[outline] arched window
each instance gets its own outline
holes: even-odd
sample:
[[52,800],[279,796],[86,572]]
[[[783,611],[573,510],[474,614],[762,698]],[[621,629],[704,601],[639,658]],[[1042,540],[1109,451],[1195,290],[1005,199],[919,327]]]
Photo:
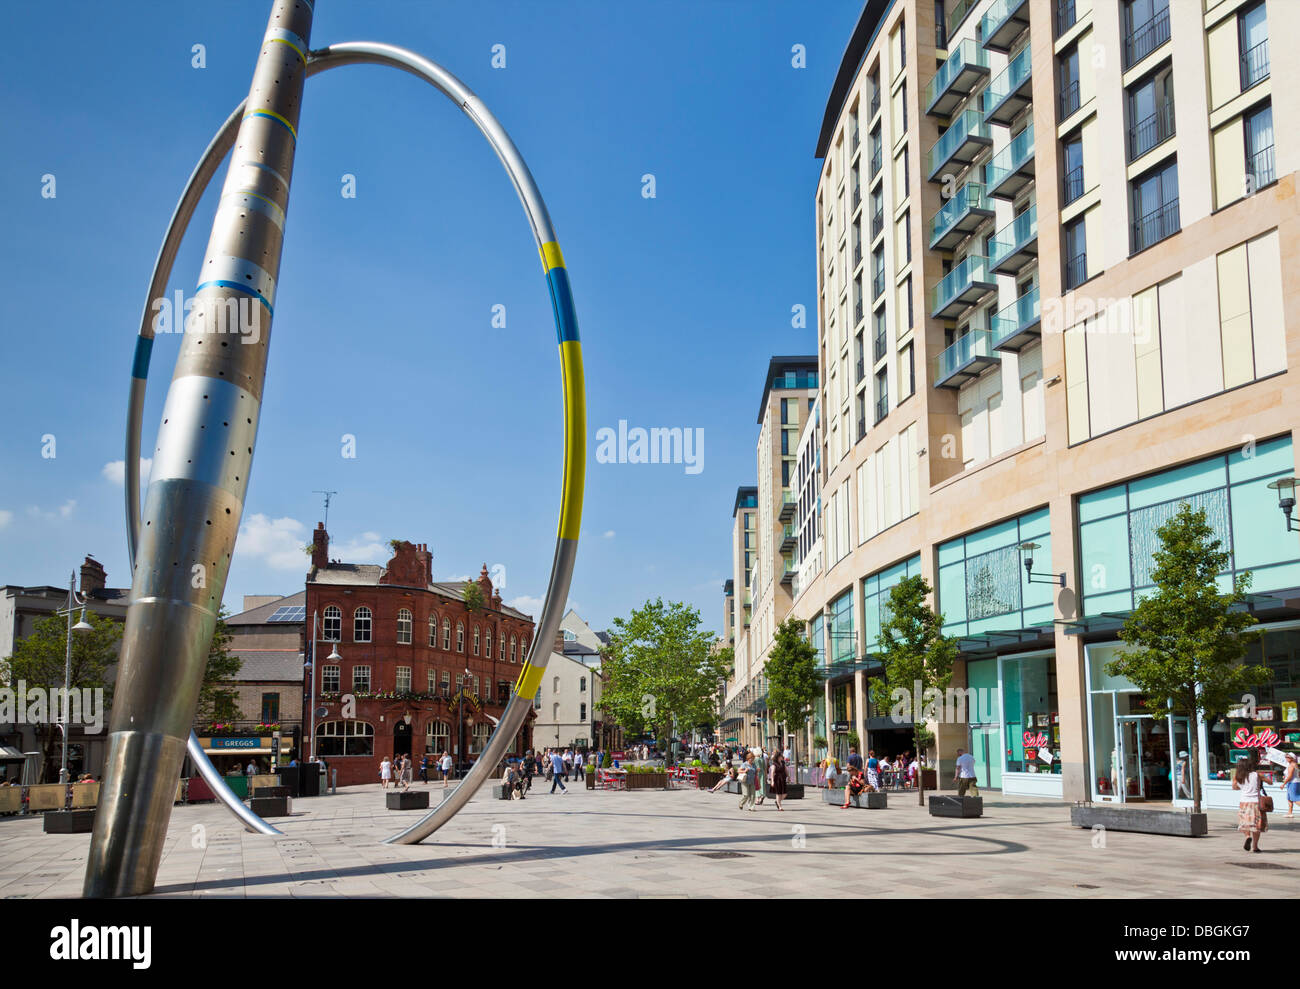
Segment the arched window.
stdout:
[[356,609],[354,613],[354,642],[371,642],[371,611],[368,607],[362,606]]
[[444,618],[442,624],[443,640],[442,647],[444,651],[450,651],[451,647],[451,627],[449,619]]
[[428,621],[428,645],[432,648],[436,648],[438,644],[438,622],[436,614],[431,614]]
[[473,675],[472,680],[472,691],[475,696],[480,696],[480,677],[477,675]]
[[485,628],[484,635],[485,642],[484,647],[484,656],[491,660],[492,654],[492,630],[490,626]]
[[433,753],[439,753],[449,750],[450,730],[447,722],[435,721],[429,723],[426,728],[426,752]]
[[324,610],[323,641],[341,641],[341,624],[342,612],[337,606],[331,605]]
[[559,693],[560,689],[560,676],[553,676],[553,693]]
[[403,608],[399,610],[397,620],[397,644],[411,644],[412,640],[412,612],[408,609]]
[[360,721],[329,721],[317,724],[315,737],[317,754],[321,756],[374,756],[374,727],[368,723]]
[[486,723],[478,723],[473,726],[473,731],[471,741],[471,753],[481,753],[486,746],[488,740],[491,734],[492,726]]
[[520,660],[521,662],[525,661],[528,651],[528,640],[521,637],[520,644]]
[[580,682],[579,689],[581,693],[586,691],[586,676],[580,678]]
[[481,646],[480,627],[476,624],[473,628],[473,655],[477,656],[480,655],[480,644]]
[[514,636],[511,636],[510,641],[510,662],[513,663],[516,661],[516,640]]
[[456,628],[456,651],[463,654],[465,650],[465,629],[463,623],[458,622]]
[[503,663],[506,659],[506,642],[504,632],[499,637],[499,660]]

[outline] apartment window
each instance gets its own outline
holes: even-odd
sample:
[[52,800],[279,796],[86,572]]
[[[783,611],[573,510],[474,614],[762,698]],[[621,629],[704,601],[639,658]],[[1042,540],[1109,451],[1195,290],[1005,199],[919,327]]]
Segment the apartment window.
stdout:
[[1063,143],[1063,161],[1064,181],[1063,200],[1064,204],[1069,204],[1081,196],[1084,190],[1083,150],[1081,136]]
[[1064,227],[1064,255],[1065,259],[1064,282],[1066,288],[1071,289],[1083,283],[1087,277],[1086,240],[1084,217],[1080,217]]
[[1240,53],[1241,89],[1246,90],[1270,75],[1270,66],[1265,3],[1261,2],[1238,15],[1238,33]]
[[492,702],[492,685],[490,680],[484,679],[483,684],[483,700],[486,702]]
[[442,632],[443,638],[442,647],[444,651],[450,651],[451,645],[451,628],[449,619],[444,618],[442,624]]
[[450,678],[450,672],[443,670],[445,671],[441,671],[440,677],[441,691],[444,697],[449,696],[451,687]]
[[363,606],[356,609],[354,613],[354,642],[371,642],[371,630],[372,615],[369,608]]
[[463,623],[458,622],[456,628],[456,651],[463,654],[465,650],[465,629]]
[[324,610],[323,635],[324,641],[341,641],[341,622],[342,612],[338,607],[331,605]]
[[586,723],[587,717],[587,704],[584,702],[580,704],[580,722]]
[[428,620],[428,644],[430,648],[436,648],[438,643],[438,622],[436,614],[431,614]]
[[910,208],[904,212],[900,222],[902,227],[905,247],[904,262],[909,264],[912,259],[912,245],[910,235]]
[[783,429],[781,431],[781,454],[785,456],[790,454],[789,445],[789,432]]
[[475,696],[480,696],[480,677],[477,675],[473,675],[472,680],[473,689],[472,691]]
[[915,375],[914,352],[913,344],[909,343],[899,352],[899,401],[915,393]]
[[[882,151],[881,128],[878,126],[871,131],[871,147],[872,151],[870,175],[873,180],[880,171],[882,166]],[[878,104],[879,94],[877,91],[876,100]]]
[[1276,180],[1273,127],[1271,105],[1265,105],[1258,110],[1244,117],[1244,126],[1246,165],[1246,175],[1252,192]]
[[261,698],[261,720],[263,724],[278,724],[280,719],[280,693],[262,693]]
[[499,661],[504,662],[506,659],[506,644],[504,634],[499,639],[498,651],[499,655]]
[[888,413],[888,401],[887,370],[883,370],[875,375],[875,408],[874,423],[879,423]]
[[396,669],[396,690],[400,692],[410,692],[412,687],[412,668],[408,666],[398,666]]
[[1177,165],[1175,161],[1158,168],[1133,181],[1131,185],[1131,195],[1133,223],[1133,251],[1139,251],[1172,235],[1180,230]]
[[871,223],[871,239],[873,242],[883,229],[883,188],[879,188],[873,193],[871,199],[872,212]]
[[586,692],[586,677],[580,677],[579,686],[579,692]]
[[398,612],[396,635],[396,640],[398,644],[411,644],[412,640],[412,612],[408,609],[402,609]]
[[905,19],[900,18],[898,35],[899,39],[899,48],[900,58],[899,69],[906,67],[907,52],[906,51],[906,30]]
[[322,668],[322,691],[326,693],[334,693],[340,691],[341,687],[341,668],[336,665],[327,665]]
[[472,639],[473,643],[473,655],[477,656],[480,655],[480,648],[481,644],[480,637],[480,631],[479,626],[475,625],[473,629],[473,635]]
[[[873,272],[872,283],[872,299],[878,298],[884,292],[885,284],[885,262],[883,249],[872,253],[872,268]],[[861,312],[857,317],[861,319]]]
[[783,397],[780,401],[780,421],[782,425],[788,424],[788,409],[787,404],[788,400]]
[[371,684],[371,667],[367,665],[353,667],[353,692],[369,692]]
[[509,660],[512,664],[516,662],[516,638],[512,635],[510,638]]
[[430,694],[435,694],[436,692],[438,671],[430,668],[427,672],[427,689]]
[[1059,37],[1076,23],[1077,19],[1076,6],[1076,0],[1056,0],[1056,37]]
[[1080,107],[1080,84],[1079,53],[1077,45],[1059,57],[1058,62],[1059,94],[1058,98],[1059,118],[1063,120],[1075,112]]
[[1124,69],[1131,67],[1170,39],[1169,0],[1128,0],[1124,7],[1125,53]]
[[947,46],[946,27],[946,17],[944,0],[935,0],[934,15],[936,30],[935,45],[937,49],[945,50]]
[[899,94],[901,110],[901,129],[898,133],[901,135],[906,133],[908,125],[907,106],[907,92],[906,81],[901,85]]
[[905,199],[910,195],[910,178],[909,155],[909,148],[904,148],[902,156],[903,160],[903,191],[902,198]]
[[492,631],[490,627],[484,631],[484,656],[490,659],[492,656]]
[[1129,132],[1129,160],[1133,161],[1175,134],[1174,93],[1172,66],[1166,66],[1130,89],[1128,94]]
[[908,275],[904,283],[904,291],[907,301],[907,325],[908,329],[914,328],[914,311],[912,289],[912,276]]

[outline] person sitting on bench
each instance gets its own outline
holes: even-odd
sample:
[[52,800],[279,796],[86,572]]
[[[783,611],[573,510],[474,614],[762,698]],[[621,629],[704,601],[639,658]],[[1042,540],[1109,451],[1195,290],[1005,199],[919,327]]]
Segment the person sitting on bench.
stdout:
[[875,792],[876,788],[868,782],[864,772],[856,769],[850,776],[846,789],[845,800],[841,809],[847,809],[850,805],[851,798],[856,797],[864,792]]

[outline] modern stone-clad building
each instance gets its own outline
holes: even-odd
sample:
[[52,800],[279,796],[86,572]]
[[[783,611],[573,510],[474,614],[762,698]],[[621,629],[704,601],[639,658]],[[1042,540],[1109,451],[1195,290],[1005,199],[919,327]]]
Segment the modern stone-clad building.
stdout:
[[[953,684],[976,688],[979,700],[963,718],[933,723],[941,782],[950,778],[957,746],[975,752],[981,784],[1006,792],[1098,801],[1189,802],[1174,780],[1192,737],[1200,739],[1209,804],[1236,805],[1225,776],[1235,757],[1269,731],[1284,751],[1300,751],[1300,536],[1288,526],[1270,483],[1294,476],[1300,344],[1296,171],[1300,156],[1300,63],[1268,54],[1300,32],[1300,4],[1271,0],[868,0],[845,50],[815,145],[821,173],[815,197],[821,569],[801,584],[794,606],[822,655],[827,681],[818,723],[839,750],[849,730],[889,755],[908,745],[898,723],[868,701],[868,680],[881,671],[875,647],[890,588],[905,575],[922,574],[961,651]],[[1231,557],[1230,574],[1254,573],[1250,607],[1268,631],[1250,656],[1274,673],[1256,692],[1257,708],[1221,711],[1200,724],[1149,711],[1131,683],[1104,673],[1117,648],[1116,629],[1149,585],[1155,529],[1185,501],[1204,508]]]

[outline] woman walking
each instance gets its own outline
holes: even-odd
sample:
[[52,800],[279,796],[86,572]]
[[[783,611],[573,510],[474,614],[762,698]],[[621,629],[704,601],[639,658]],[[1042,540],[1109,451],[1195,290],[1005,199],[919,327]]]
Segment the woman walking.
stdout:
[[1300,766],[1297,762],[1296,756],[1292,753],[1287,753],[1285,773],[1282,781],[1288,802],[1288,817],[1292,817],[1295,804],[1300,801]]
[[1240,791],[1238,818],[1239,823],[1238,830],[1247,835],[1243,848],[1247,851],[1260,852],[1259,841],[1261,833],[1267,830],[1267,819],[1262,804],[1264,796],[1259,774],[1255,768],[1255,759],[1247,757],[1238,761],[1233,777],[1232,788]]
[[388,783],[392,775],[392,765],[389,756],[384,756],[381,762],[380,767],[381,789],[387,789]]
[[787,793],[787,764],[783,753],[779,751],[774,751],[771,767],[771,783],[770,790],[778,811],[783,811],[782,799]]

